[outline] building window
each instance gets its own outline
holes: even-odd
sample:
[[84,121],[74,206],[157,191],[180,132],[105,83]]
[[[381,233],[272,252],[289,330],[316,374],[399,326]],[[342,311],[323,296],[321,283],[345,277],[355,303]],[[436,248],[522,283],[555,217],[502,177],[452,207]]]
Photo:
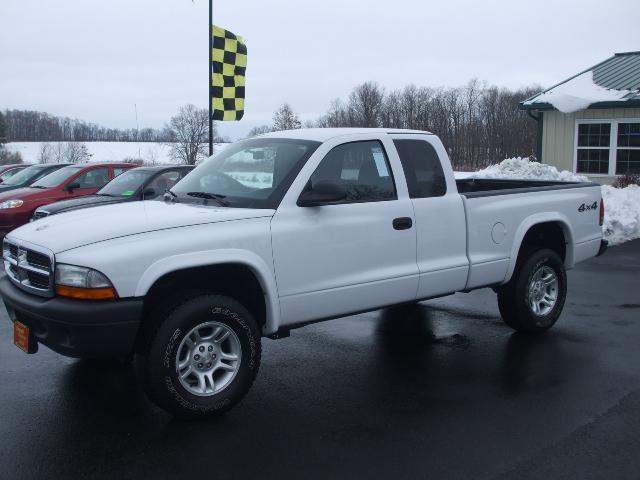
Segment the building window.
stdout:
[[640,173],[640,123],[624,123],[620,122],[618,125],[617,139],[616,160],[616,175],[632,174],[636,174]]
[[578,125],[577,160],[577,172],[591,174],[607,174],[609,169],[609,164],[611,128],[611,123],[583,123]]
[[595,175],[613,175],[636,174],[640,173],[640,122],[636,120],[631,121],[624,119],[607,121],[581,120],[577,122],[576,135],[576,173]]

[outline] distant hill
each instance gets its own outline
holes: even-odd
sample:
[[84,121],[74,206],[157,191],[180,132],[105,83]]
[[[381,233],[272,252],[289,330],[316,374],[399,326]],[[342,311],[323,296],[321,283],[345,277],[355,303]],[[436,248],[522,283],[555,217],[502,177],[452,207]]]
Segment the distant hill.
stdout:
[[121,129],[109,128],[81,120],[55,116],[44,112],[23,110],[6,110],[4,114],[5,132],[6,141],[13,142],[32,142],[36,141],[47,142],[63,141],[104,142],[161,142],[168,141],[168,135],[162,130],[148,128],[138,129]]

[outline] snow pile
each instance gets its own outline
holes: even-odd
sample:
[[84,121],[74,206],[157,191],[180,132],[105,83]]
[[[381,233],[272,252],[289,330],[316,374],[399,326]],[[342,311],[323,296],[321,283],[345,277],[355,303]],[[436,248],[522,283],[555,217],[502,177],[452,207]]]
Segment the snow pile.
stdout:
[[535,103],[548,103],[554,106],[558,110],[564,113],[571,113],[588,108],[593,103],[619,100],[629,94],[630,90],[622,90],[608,89],[595,84],[593,80],[593,71],[588,71],[528,101],[524,103],[528,105]]
[[589,181],[587,177],[566,171],[560,171],[555,167],[537,162],[533,162],[526,158],[517,157],[504,160],[501,163],[492,165],[484,169],[470,175],[470,178],[496,178],[519,179],[531,179],[557,181],[576,181],[580,182]]
[[607,239],[613,246],[633,239],[640,238],[640,187],[636,185],[631,185],[622,189],[607,186],[602,186],[603,197],[605,206],[605,219],[603,227],[604,232]]
[[[622,189],[604,185],[602,191],[605,207],[605,216],[603,230],[605,237],[613,246],[634,239],[640,238],[640,187],[632,185]],[[532,162],[525,158],[512,158],[469,175],[456,175],[457,178],[497,178],[563,181],[588,181],[587,177],[566,171],[560,171],[553,166]]]

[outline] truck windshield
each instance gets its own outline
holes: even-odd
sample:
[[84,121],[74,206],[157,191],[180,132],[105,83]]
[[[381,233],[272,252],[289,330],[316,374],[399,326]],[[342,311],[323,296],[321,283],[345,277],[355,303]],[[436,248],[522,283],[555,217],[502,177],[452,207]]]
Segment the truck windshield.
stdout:
[[206,202],[215,198],[222,199],[225,206],[244,208],[276,208],[303,165],[321,143],[303,140],[268,138],[257,138],[238,142],[230,145],[201,164],[170,190],[177,195],[179,201]]
[[61,184],[74,175],[80,171],[83,167],[68,166],[55,171],[52,173],[33,183],[30,187],[41,188],[48,188],[55,187]]
[[[140,170],[134,169],[123,173],[114,179],[97,192],[98,195],[130,197],[134,195],[140,188],[154,173],[153,171],[145,170]],[[157,192],[161,194],[165,192]]]

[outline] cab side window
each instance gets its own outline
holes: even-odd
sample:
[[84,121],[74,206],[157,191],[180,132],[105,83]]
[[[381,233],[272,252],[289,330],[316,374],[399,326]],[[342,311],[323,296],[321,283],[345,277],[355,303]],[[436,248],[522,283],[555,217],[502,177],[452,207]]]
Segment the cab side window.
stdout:
[[126,171],[130,169],[126,168],[114,168],[114,178],[120,175]]
[[101,188],[109,182],[109,172],[108,168],[96,168],[86,172],[76,179],[74,183],[78,183],[80,188]]
[[379,201],[392,200],[397,198],[395,187],[386,153],[380,141],[359,141],[340,145],[334,148],[327,154],[309,180],[312,186],[320,182],[344,185],[347,191],[347,199],[342,203],[374,202]]
[[149,187],[153,188],[157,195],[161,195],[165,193],[169,189],[173,187],[183,176],[180,171],[167,171],[157,176],[150,182]]
[[398,152],[407,182],[410,198],[425,198],[442,196],[446,194],[447,187],[443,169],[440,160],[434,147],[428,142],[424,140],[404,139],[394,140],[394,144]]

